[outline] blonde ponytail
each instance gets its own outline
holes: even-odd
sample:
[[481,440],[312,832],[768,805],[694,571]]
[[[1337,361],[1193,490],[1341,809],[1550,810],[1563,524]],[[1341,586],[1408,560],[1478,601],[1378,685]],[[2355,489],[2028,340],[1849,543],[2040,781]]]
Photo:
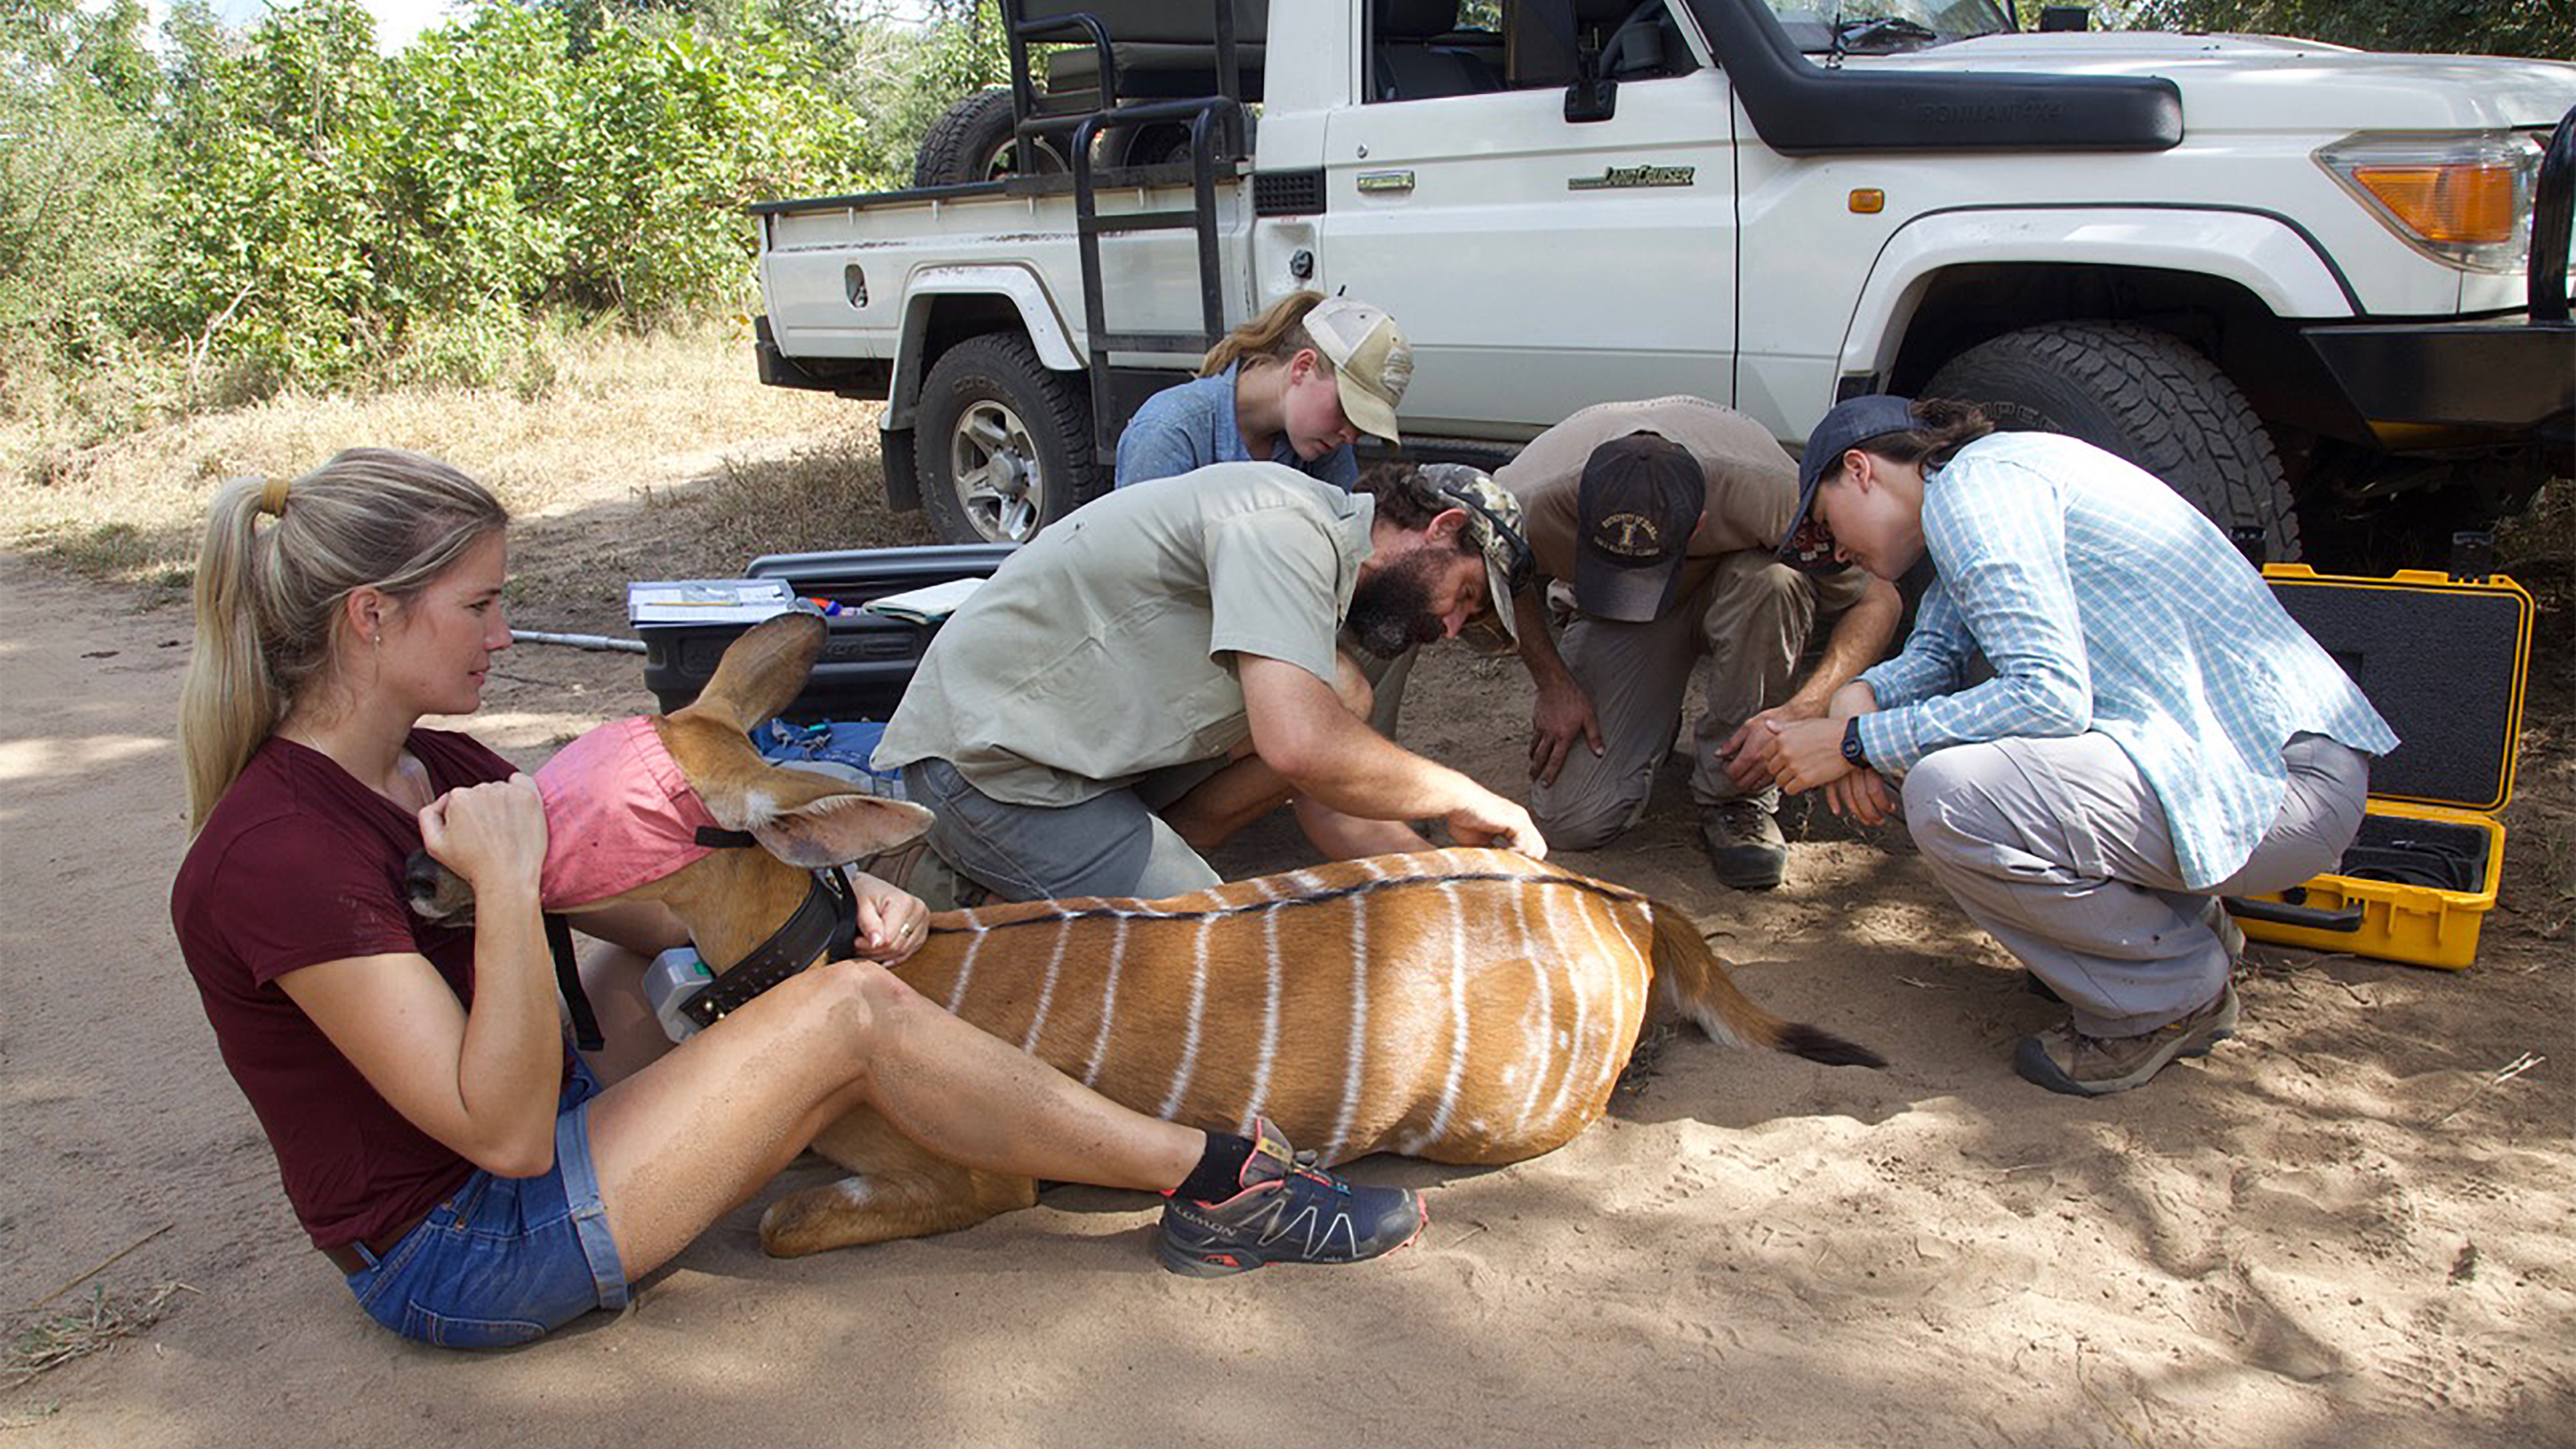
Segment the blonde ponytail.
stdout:
[[414,597],[479,540],[506,527],[508,514],[486,489],[446,463],[415,454],[381,449],[350,449],[292,482],[236,477],[220,488],[211,504],[194,585],[195,639],[180,698],[179,739],[193,835],[295,701],[328,666],[339,604],[354,590],[371,586],[400,601]]
[[[1247,371],[1263,362],[1287,363],[1299,350],[1317,347],[1301,323],[1308,312],[1324,300],[1323,294],[1309,290],[1292,293],[1275,302],[1256,317],[1234,328],[1205,354],[1197,375],[1202,378],[1219,375],[1228,367],[1242,362]],[[1333,367],[1319,348],[1315,357],[1323,375],[1330,376]]]

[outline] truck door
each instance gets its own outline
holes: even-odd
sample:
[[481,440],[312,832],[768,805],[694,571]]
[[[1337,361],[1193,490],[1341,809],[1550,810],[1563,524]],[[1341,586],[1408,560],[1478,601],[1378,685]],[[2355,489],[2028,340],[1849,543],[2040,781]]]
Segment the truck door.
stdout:
[[[1499,6],[1452,0],[1381,0],[1364,7],[1371,28],[1359,58],[1361,104],[1334,112],[1325,133],[1327,204],[1318,229],[1318,281],[1387,307],[1411,340],[1417,365],[1401,413],[1407,428],[1468,437],[1521,437],[1589,403],[1687,392],[1731,404],[1736,300],[1736,221],[1730,88],[1665,0],[1506,0]],[[1568,122],[1567,94],[1581,44],[1598,46],[1616,85],[1607,119]]]

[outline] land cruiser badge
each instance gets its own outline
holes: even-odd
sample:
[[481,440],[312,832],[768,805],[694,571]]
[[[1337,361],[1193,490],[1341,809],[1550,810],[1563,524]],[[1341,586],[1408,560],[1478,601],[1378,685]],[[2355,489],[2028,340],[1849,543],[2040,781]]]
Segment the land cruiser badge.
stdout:
[[1569,190],[1587,190],[1650,187],[1687,187],[1695,184],[1695,167],[1639,165],[1630,167],[1607,167],[1600,176],[1569,178]]

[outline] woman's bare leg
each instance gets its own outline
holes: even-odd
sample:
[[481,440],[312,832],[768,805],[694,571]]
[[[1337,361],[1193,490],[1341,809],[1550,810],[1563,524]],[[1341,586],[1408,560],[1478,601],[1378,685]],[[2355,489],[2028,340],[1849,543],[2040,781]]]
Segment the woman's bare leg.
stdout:
[[596,1099],[590,1118],[591,1143],[611,1233],[630,1279],[652,1271],[776,1174],[830,1121],[857,1104],[870,1105],[923,1149],[967,1166],[1045,1179],[1159,1191],[1179,1185],[1203,1154],[1204,1133],[1131,1112],[947,1013],[873,964],[844,961],[812,969],[768,992]]
[[579,954],[579,973],[606,1045],[600,1050],[583,1052],[583,1059],[604,1086],[621,1082],[669,1052],[673,1046],[642,991],[642,978],[650,960],[626,948],[604,941],[584,941]]

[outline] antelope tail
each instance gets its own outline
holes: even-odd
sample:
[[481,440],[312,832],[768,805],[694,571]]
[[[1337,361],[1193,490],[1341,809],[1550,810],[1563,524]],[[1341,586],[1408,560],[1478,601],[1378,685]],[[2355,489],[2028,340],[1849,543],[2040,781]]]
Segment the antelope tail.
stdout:
[[1656,986],[1668,1006],[1692,1020],[1716,1041],[1783,1051],[1825,1064],[1882,1068],[1887,1064],[1877,1053],[1812,1025],[1788,1022],[1757,1005],[1742,993],[1688,915],[1665,902],[1649,901],[1653,925],[1653,964]]

